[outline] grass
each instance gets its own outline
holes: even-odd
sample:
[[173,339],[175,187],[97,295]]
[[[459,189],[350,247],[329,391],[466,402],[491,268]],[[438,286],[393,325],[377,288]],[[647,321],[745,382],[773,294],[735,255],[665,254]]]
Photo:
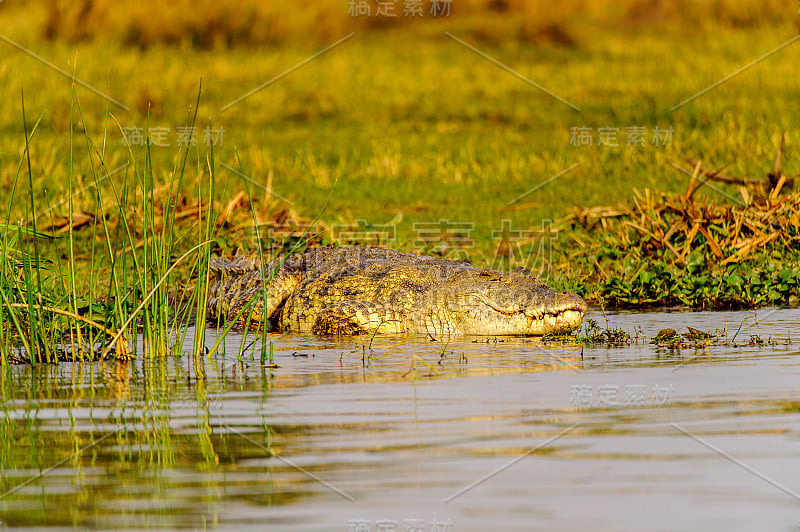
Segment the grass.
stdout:
[[[797,129],[795,66],[800,48],[791,45],[680,108],[672,107],[797,35],[797,13],[776,3],[730,2],[686,3],[686,15],[661,10],[653,19],[635,14],[643,3],[629,2],[619,17],[604,3],[593,4],[584,17],[532,18],[520,2],[500,2],[490,24],[480,25],[487,3],[465,1],[463,14],[442,22],[390,24],[328,17],[321,41],[307,36],[309,14],[290,13],[282,35],[206,45],[188,38],[170,39],[156,31],[146,39],[114,39],[114,24],[126,24],[123,9],[98,27],[98,37],[65,34],[80,10],[64,14],[47,41],[40,38],[52,13],[36,2],[19,8],[0,5],[0,18],[10,22],[8,37],[125,105],[123,109],[4,42],[3,73],[9,81],[0,88],[0,184],[6,191],[5,246],[17,255],[3,280],[9,303],[25,303],[27,311],[15,310],[5,331],[41,345],[43,361],[52,357],[40,332],[22,330],[42,320],[56,320],[55,329],[105,335],[87,323],[50,315],[32,305],[51,306],[86,317],[108,317],[101,325],[117,332],[133,315],[125,330],[129,341],[137,338],[133,331],[151,331],[141,341],[155,354],[174,344],[175,317],[165,311],[179,293],[199,312],[208,256],[242,248],[255,252],[272,237],[297,240],[307,229],[322,242],[372,242],[365,229],[390,234],[389,246],[468,257],[477,264],[506,268],[525,265],[555,286],[577,290],[596,300],[628,289],[630,277],[600,280],[567,231],[543,239],[541,223],[565,217],[575,206],[608,205],[629,201],[635,188],[681,193],[689,179],[671,165],[689,157],[732,174],[760,177],[770,170],[781,131],[788,131],[783,165],[787,175],[800,173],[795,144]],[[226,105],[354,30],[356,36],[223,112]],[[444,29],[580,108],[573,110],[443,34]],[[521,28],[525,19],[540,29],[557,24],[572,38],[562,42]],[[625,127],[646,127],[648,137],[641,147],[625,144]],[[712,9],[694,36],[684,37],[687,17]],[[600,128],[617,128],[619,147],[597,146]],[[124,145],[122,132],[136,133],[151,134],[151,145]],[[179,129],[195,124],[197,145],[179,146]],[[590,129],[593,146],[578,146],[570,141],[577,127]],[[672,131],[671,142],[656,146],[649,139],[656,127]],[[204,129],[224,131],[216,146],[204,144]],[[162,285],[158,284],[183,253],[199,245]],[[707,187],[697,193],[724,204],[730,199]],[[753,304],[785,302],[794,292],[787,290],[780,299],[755,300]],[[789,267],[783,257],[774,257],[776,276]],[[675,271],[680,280],[699,280],[691,271]],[[23,120],[20,94],[24,91],[27,116]],[[553,175],[577,164],[573,170],[549,182]],[[720,186],[722,193],[738,195],[734,187]],[[330,200],[323,214],[315,221],[320,206]],[[266,238],[255,238],[254,224]],[[167,131],[161,147],[158,130]]]
[[[0,291],[4,305],[0,334],[12,340],[0,342],[3,360],[23,360],[33,364],[66,359],[105,358],[113,351],[116,358],[128,358],[132,352],[142,352],[151,356],[163,356],[181,345],[192,314],[205,321],[205,297],[208,285],[208,246],[213,227],[211,214],[200,207],[196,213],[198,242],[179,257],[174,257],[176,203],[168,201],[174,194],[168,192],[166,202],[156,207],[155,183],[148,150],[143,160],[136,158],[131,151],[133,179],[125,181],[120,189],[110,184],[119,218],[113,231],[108,225],[93,225],[89,256],[81,268],[76,267],[73,198],[74,191],[72,159],[76,153],[72,125],[83,118],[80,105],[76,98],[71,114],[69,171],[67,177],[67,235],[52,246],[62,260],[45,262],[40,251],[43,234],[37,230],[39,215],[32,173],[30,146],[38,121],[29,135],[23,97],[24,166],[20,164],[11,189],[4,234],[6,254],[2,259]],[[169,290],[170,274],[190,256],[196,259],[188,264],[188,271],[199,278],[188,299],[172,297]],[[166,185],[170,192],[181,190],[189,149],[179,153],[173,172]],[[95,190],[99,190],[102,170],[107,171],[103,155],[89,136],[84,136],[88,155],[96,160],[100,172],[93,174]],[[9,224],[12,203],[21,199],[25,206],[24,214],[30,228]],[[203,346],[204,332],[202,328],[194,338],[193,354],[197,355]],[[93,267],[99,263],[108,264],[109,275],[101,280]],[[27,187],[19,187],[20,175],[26,169]],[[91,281],[79,284],[77,279],[88,274]],[[101,203],[98,207],[104,219],[106,206]],[[213,170],[213,155],[208,164]]]

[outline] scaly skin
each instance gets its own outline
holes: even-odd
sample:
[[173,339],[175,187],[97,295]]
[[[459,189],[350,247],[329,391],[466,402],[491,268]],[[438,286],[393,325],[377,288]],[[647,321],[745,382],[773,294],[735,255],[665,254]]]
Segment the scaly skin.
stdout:
[[317,249],[272,261],[261,272],[257,258],[212,259],[211,267],[218,275],[208,302],[210,318],[232,318],[254,298],[249,325],[255,326],[268,319],[272,330],[328,334],[395,333],[421,333],[436,336],[449,334],[488,335],[540,335],[553,332],[568,332],[580,326],[587,308],[585,301],[577,295],[555,292],[522,267],[508,274],[474,267],[466,263],[378,248],[331,247]]

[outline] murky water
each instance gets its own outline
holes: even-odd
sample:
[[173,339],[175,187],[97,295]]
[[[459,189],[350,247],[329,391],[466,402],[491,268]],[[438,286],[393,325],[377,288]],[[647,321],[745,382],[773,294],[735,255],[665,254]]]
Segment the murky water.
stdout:
[[[459,339],[445,344],[422,337],[335,339],[274,335],[276,369],[264,368],[248,354],[236,360],[240,337],[228,337],[227,354],[196,360],[187,355],[121,364],[66,364],[36,367],[14,366],[0,378],[4,406],[0,415],[0,520],[5,527],[190,528],[313,530],[798,530],[800,512],[800,309],[765,310],[757,312],[699,313],[677,312],[609,313],[609,324],[640,336],[638,344],[622,347],[545,344],[538,340]],[[727,334],[728,345],[678,351],[657,347],[640,339],[668,326],[684,332],[688,326]],[[604,325],[604,316],[593,310],[589,316]]]

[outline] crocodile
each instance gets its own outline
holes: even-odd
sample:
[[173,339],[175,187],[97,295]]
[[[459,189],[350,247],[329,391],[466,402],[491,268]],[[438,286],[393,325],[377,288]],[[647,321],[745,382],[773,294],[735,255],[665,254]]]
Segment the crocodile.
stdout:
[[432,335],[535,335],[570,332],[580,326],[587,308],[586,302],[578,295],[554,291],[522,267],[508,273],[473,266],[469,263],[375,247],[322,247],[271,260],[263,269],[257,256],[237,255],[231,259],[211,258],[210,268],[216,277],[208,302],[208,317],[219,321],[237,319],[241,325],[252,327],[265,324],[270,331],[293,332],[309,332],[325,335],[353,335],[365,333],[416,333]]

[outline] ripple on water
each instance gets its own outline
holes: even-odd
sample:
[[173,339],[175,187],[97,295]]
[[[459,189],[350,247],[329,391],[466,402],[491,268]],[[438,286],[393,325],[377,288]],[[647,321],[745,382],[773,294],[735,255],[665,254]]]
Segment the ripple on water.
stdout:
[[[800,486],[795,473],[800,453],[800,365],[796,342],[800,310],[782,309],[757,312],[624,312],[588,314],[598,322],[652,338],[662,327],[685,331],[686,326],[727,334],[727,345],[680,351],[658,348],[644,341],[624,347],[545,343],[538,339],[462,338],[443,343],[424,337],[324,338],[302,335],[271,335],[278,369],[262,368],[256,355],[235,356],[242,337],[227,337],[223,354],[195,359],[187,355],[119,364],[73,364],[10,368],[0,382],[4,396],[0,443],[1,478],[0,521],[9,526],[128,528],[204,528],[348,529],[348,525],[436,527],[476,531],[492,527],[607,530],[789,529],[797,523]],[[749,343],[751,336],[772,342]]]

